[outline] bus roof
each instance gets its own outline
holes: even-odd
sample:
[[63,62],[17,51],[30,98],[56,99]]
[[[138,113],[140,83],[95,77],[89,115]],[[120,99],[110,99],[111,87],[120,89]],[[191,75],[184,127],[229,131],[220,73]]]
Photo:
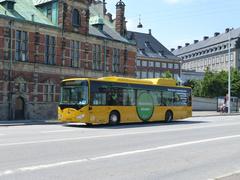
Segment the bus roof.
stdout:
[[120,77],[112,76],[110,77],[106,77],[98,78],[98,80],[109,81],[113,82],[128,83],[139,84],[154,85],[171,86],[176,86],[176,81],[174,79],[162,78],[143,79],[130,78]]
[[[124,83],[139,84],[152,85],[167,86],[176,87],[177,85],[177,84],[176,80],[169,78],[156,78],[142,79],[130,78],[122,77],[112,76],[108,76],[110,77],[93,78],[76,78],[66,79],[62,81],[64,82],[68,81],[85,80],[95,80],[100,81],[115,82]],[[185,87],[183,88],[187,88],[189,87]],[[177,86],[180,87],[182,86]]]

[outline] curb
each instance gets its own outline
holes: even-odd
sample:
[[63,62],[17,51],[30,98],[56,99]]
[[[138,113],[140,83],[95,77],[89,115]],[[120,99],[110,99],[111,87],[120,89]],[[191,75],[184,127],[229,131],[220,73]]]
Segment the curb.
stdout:
[[224,116],[239,116],[240,114],[240,113],[234,113],[230,114],[216,114],[206,115],[208,114],[204,115],[194,115],[191,117],[211,117]]
[[64,124],[56,120],[42,121],[35,121],[27,120],[25,121],[0,121],[0,127],[3,126],[16,126],[31,125],[49,125],[60,124]]

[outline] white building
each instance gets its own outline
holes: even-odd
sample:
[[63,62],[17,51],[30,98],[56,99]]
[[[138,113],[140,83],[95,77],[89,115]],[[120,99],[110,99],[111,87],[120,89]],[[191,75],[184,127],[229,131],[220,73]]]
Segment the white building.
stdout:
[[232,30],[226,28],[225,33],[219,34],[221,33],[215,32],[213,37],[209,38],[208,36],[204,36],[202,41],[196,40],[195,39],[193,44],[186,43],[184,47],[180,46],[176,49],[172,49],[173,54],[181,58],[182,60],[182,70],[193,70],[197,72],[204,72],[208,68],[212,71],[217,71],[228,70],[229,51],[229,37],[231,40],[230,48],[231,52],[231,67],[236,68],[240,70],[240,28]]

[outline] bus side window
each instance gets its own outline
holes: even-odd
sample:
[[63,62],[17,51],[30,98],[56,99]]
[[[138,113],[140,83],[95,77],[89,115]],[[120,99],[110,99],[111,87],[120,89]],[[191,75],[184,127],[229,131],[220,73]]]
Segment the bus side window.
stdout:
[[93,97],[92,104],[95,105],[106,105],[106,94],[104,93],[95,93]]
[[124,89],[123,96],[123,105],[126,106],[130,106],[131,105],[131,101],[130,96],[128,90]]

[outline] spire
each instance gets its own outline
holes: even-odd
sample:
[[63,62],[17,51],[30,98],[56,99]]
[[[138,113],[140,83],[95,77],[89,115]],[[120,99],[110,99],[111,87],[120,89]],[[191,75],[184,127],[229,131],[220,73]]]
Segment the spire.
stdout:
[[117,9],[119,6],[119,8],[124,7],[126,6],[124,2],[121,0],[116,4]]

